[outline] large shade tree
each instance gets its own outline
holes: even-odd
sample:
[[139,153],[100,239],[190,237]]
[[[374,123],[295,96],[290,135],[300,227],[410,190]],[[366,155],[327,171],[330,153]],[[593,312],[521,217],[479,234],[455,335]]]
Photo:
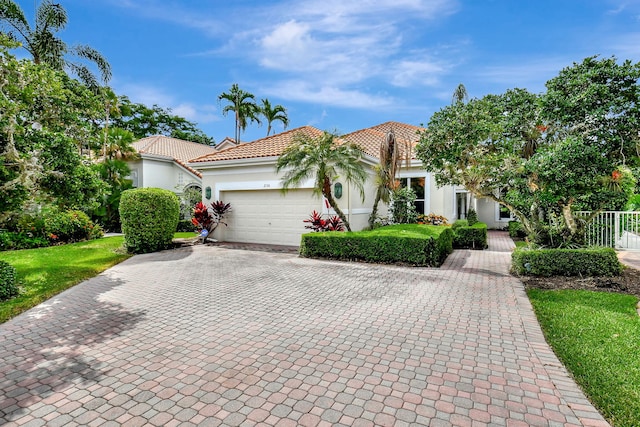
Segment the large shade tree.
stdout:
[[101,113],[99,100],[85,86],[63,74],[29,61],[19,61],[8,53],[7,46],[13,46],[7,39],[0,37],[0,127],[0,223],[15,213],[21,212],[28,203],[50,203],[65,208],[78,208],[89,210],[96,206],[104,187],[97,174],[84,158],[78,148],[85,139],[97,137],[91,124]]
[[260,123],[259,116],[261,112],[260,107],[256,104],[254,95],[239,88],[238,84],[234,83],[228,92],[224,92],[218,96],[218,100],[227,102],[229,104],[224,107],[222,111],[225,116],[230,112],[233,112],[235,117],[235,142],[240,144],[240,134],[245,131],[249,122],[253,122]]
[[509,209],[521,222],[531,237],[546,231],[549,223],[558,222],[563,244],[579,241],[582,221],[574,215],[577,210],[617,209],[623,205],[634,185],[630,172],[624,165],[637,162],[636,150],[640,119],[638,108],[640,101],[638,65],[627,62],[619,64],[613,59],[599,60],[587,57],[583,62],[564,69],[558,76],[547,83],[548,93],[538,96],[521,89],[510,90],[500,95],[490,95],[464,103],[455,103],[435,113],[431,118],[417,148],[417,156],[428,170],[434,173],[438,184],[462,185],[477,197],[491,199]]
[[364,200],[364,185],[367,175],[361,161],[362,152],[357,145],[339,139],[337,135],[328,132],[316,137],[300,132],[294,136],[294,140],[277,160],[276,167],[278,172],[283,172],[282,185],[285,192],[309,179],[314,179],[314,193],[325,197],[330,205],[343,222],[347,230],[351,231],[349,221],[338,205],[333,195],[332,188],[333,183],[340,177],[357,188]]
[[[13,40],[18,41],[21,45],[32,57],[35,64],[47,64],[55,70],[67,71],[76,76],[84,83],[95,91],[99,90],[101,80],[105,84],[111,79],[111,67],[104,57],[95,49],[86,45],[68,46],[56,33],[65,29],[68,22],[67,13],[61,5],[50,0],[42,0],[36,9],[34,26],[30,25],[21,7],[14,0],[0,0],[0,23],[3,33],[7,35]],[[99,80],[85,62],[93,63],[97,68],[100,74]]]

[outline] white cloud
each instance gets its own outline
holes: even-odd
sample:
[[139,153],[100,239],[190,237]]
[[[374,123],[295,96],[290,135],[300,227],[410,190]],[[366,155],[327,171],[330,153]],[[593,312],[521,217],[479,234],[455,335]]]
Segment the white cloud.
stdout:
[[215,105],[194,105],[190,103],[181,103],[172,108],[172,112],[177,115],[185,118],[188,120],[201,124],[210,123],[222,120]]
[[190,10],[176,1],[142,0],[145,5],[147,16],[155,16],[191,28],[198,29],[219,43],[197,53],[202,56],[215,55],[243,65],[235,73],[250,76],[255,65],[269,72],[261,78],[261,85],[286,89],[276,93],[279,97],[292,99],[286,94],[291,81],[306,82],[303,86],[296,86],[297,100],[308,102],[322,102],[325,98],[330,104],[360,108],[374,108],[389,104],[388,97],[373,93],[367,93],[366,87],[391,86],[401,87],[418,86],[433,86],[452,67],[440,58],[450,51],[438,52],[436,45],[430,53],[428,46],[421,46],[421,53],[418,57],[407,46],[413,46],[423,29],[456,12],[459,8],[458,0],[362,0],[358,2],[339,0],[289,0],[265,3],[251,9],[235,6],[233,14],[225,15],[225,20],[208,18],[214,12],[229,10],[221,6],[199,6],[197,10]]
[[404,60],[395,63],[391,69],[391,83],[400,87],[423,86],[436,86],[440,81],[439,77],[445,72],[446,66],[430,60],[426,58],[424,61]]
[[172,96],[155,87],[143,84],[127,83],[118,85],[118,84],[114,82],[114,88],[116,89],[116,93],[121,93],[126,94],[131,101],[135,103],[141,103],[150,106],[156,104],[164,108],[170,106],[174,101]]
[[352,89],[344,89],[339,87],[325,86],[317,86],[304,81],[287,81],[264,89],[269,95],[276,95],[284,99],[295,101],[309,102],[315,104],[364,109],[380,109],[391,105],[395,102],[391,97],[380,95],[373,95],[360,91]]
[[187,102],[180,101],[173,96],[158,88],[149,85],[129,83],[115,86],[116,93],[125,93],[131,101],[135,103],[141,103],[148,106],[157,105],[162,108],[167,108],[171,109],[172,113],[199,124],[209,123],[221,120],[216,106],[211,104],[197,105]]

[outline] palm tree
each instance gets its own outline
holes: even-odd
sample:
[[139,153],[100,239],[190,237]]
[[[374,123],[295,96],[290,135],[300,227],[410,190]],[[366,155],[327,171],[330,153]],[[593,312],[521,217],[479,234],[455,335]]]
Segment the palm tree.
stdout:
[[235,139],[236,143],[240,144],[240,133],[245,131],[248,123],[248,121],[261,123],[258,117],[260,113],[260,107],[256,104],[254,95],[241,89],[234,83],[229,92],[223,92],[218,98],[219,101],[226,100],[229,104],[222,111],[225,116],[231,111],[235,113]]
[[[109,64],[99,52],[89,46],[83,45],[68,47],[64,41],[57,37],[55,33],[64,29],[68,21],[67,14],[64,8],[59,4],[55,4],[50,0],[43,0],[36,9],[35,30],[29,24],[22,9],[14,0],[0,0],[0,23],[9,28],[6,34],[12,39],[21,43],[23,48],[29,52],[36,64],[46,64],[56,70],[63,71],[67,70],[78,77],[81,81],[94,90],[98,89],[100,85],[96,77],[85,64],[77,60],[84,60],[94,63],[98,68],[102,80],[105,84],[111,79],[111,69]],[[76,60],[66,59],[67,54],[77,58]]]
[[325,132],[320,136],[314,137],[301,133],[297,133],[292,144],[287,147],[277,161],[276,168],[278,172],[286,170],[282,180],[283,192],[298,185],[309,178],[315,178],[314,193],[323,195],[344,223],[347,230],[351,231],[350,225],[346,217],[339,207],[332,194],[332,183],[338,176],[342,176],[346,182],[353,184],[359,191],[364,201],[364,185],[367,175],[361,162],[362,152],[357,145],[350,143],[337,143],[335,134]]
[[380,145],[379,163],[376,167],[376,178],[377,190],[371,214],[369,220],[369,226],[373,228],[377,214],[379,201],[382,201],[388,204],[396,184],[396,176],[404,159],[409,166],[410,158],[410,145],[406,143],[405,147],[401,147],[397,140],[394,132],[391,130],[386,134],[384,142]]
[[285,131],[289,123],[289,122],[286,110],[282,105],[276,105],[272,107],[268,99],[262,99],[262,104],[260,108],[262,114],[265,118],[267,122],[267,136],[270,136],[271,126],[274,121],[279,121],[283,124]]
[[469,99],[467,90],[464,84],[460,83],[456,88],[452,96],[452,105],[454,105],[462,103],[466,103]]

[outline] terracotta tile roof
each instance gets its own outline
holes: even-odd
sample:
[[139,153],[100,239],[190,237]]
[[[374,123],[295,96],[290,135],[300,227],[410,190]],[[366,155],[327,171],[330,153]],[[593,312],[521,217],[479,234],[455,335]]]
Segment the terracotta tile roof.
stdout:
[[405,145],[404,143],[410,143],[413,148],[419,140],[418,132],[424,129],[419,127],[398,122],[387,122],[382,124],[361,130],[342,136],[342,139],[350,141],[358,145],[367,154],[375,158],[379,157],[380,144],[384,141],[388,132],[392,130],[395,134],[397,140],[401,143],[401,147]]
[[221,141],[217,144],[216,145],[216,149],[220,150],[238,145],[235,140],[236,139],[227,136]]
[[[292,141],[296,133],[302,132],[313,138],[322,135],[323,131],[311,126],[304,126],[251,142],[232,147],[191,159],[189,163],[198,163],[219,161],[268,157],[278,157]],[[423,128],[398,122],[387,122],[376,126],[358,131],[342,136],[339,141],[350,141],[360,146],[363,152],[375,158],[379,158],[379,148],[388,131],[393,130],[398,140],[410,142],[414,147],[419,139],[418,131]]]
[[132,144],[138,153],[167,157],[171,159],[175,162],[195,175],[201,178],[202,174],[185,164],[192,158],[217,152],[215,148],[210,146],[160,135],[155,135],[138,140]]
[[281,133],[229,148],[213,153],[204,155],[196,158],[192,158],[191,163],[213,162],[214,161],[244,159],[270,157],[275,157],[281,155],[286,147],[293,141],[294,136],[298,133],[303,133],[314,138],[322,135],[323,131],[311,126],[305,126],[287,131]]
[[156,135],[140,139],[132,144],[138,153],[156,155],[168,157],[179,160],[184,163],[188,162],[190,159],[216,152],[216,148],[206,145],[197,143],[169,137],[160,135]]

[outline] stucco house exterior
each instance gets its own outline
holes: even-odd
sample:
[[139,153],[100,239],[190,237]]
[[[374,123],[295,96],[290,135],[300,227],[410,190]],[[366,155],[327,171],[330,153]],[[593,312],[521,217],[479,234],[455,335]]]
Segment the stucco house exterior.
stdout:
[[201,190],[201,173],[187,165],[190,159],[214,153],[218,151],[213,147],[202,144],[169,137],[160,135],[155,135],[138,140],[132,144],[139,156],[138,160],[128,162],[131,171],[130,176],[134,187],[154,187],[166,189],[174,192],[179,195],[189,188],[193,187]]
[[[303,222],[313,210],[327,213],[322,198],[313,194],[313,181],[309,180],[297,188],[282,193],[281,175],[276,172],[275,163],[298,132],[315,138],[324,132],[312,126],[304,126],[264,138],[192,158],[187,165],[202,175],[203,202],[208,203],[218,199],[231,204],[232,210],[227,218],[227,227],[219,227],[215,237],[221,241],[292,245],[299,245],[301,234],[308,232]],[[408,167],[403,165],[399,174],[400,185],[412,187],[417,195],[416,206],[419,213],[444,215],[451,222],[456,219],[465,217],[470,206],[476,208],[480,220],[487,223],[490,228],[504,228],[508,221],[508,217],[500,218],[497,206],[494,202],[475,199],[463,189],[449,186],[438,188],[432,175],[424,170],[419,160],[412,158]],[[398,141],[413,147],[418,142],[420,127],[397,122],[387,122],[382,124],[343,135],[341,139],[359,144],[364,154],[362,161],[369,176],[365,184],[365,200],[361,199],[359,191],[338,179],[343,188],[342,195],[337,201],[350,223],[353,230],[360,230],[367,226],[376,192],[374,167],[378,162],[380,144],[384,141],[388,132],[393,131]],[[382,203],[379,208],[379,215],[386,216],[387,208]]]

